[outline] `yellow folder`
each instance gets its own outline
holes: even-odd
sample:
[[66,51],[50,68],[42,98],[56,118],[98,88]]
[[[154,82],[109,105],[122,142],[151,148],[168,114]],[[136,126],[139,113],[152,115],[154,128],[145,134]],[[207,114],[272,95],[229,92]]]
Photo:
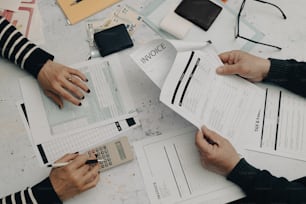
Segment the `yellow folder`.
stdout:
[[80,1],[74,0],[57,0],[57,2],[60,7],[64,13],[67,19],[69,24],[74,24],[108,7],[120,1],[121,0],[78,0]]

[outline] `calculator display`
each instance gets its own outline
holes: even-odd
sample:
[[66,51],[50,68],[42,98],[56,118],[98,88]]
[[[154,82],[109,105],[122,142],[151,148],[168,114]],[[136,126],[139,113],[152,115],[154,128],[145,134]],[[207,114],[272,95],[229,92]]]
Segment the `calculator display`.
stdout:
[[121,160],[122,160],[126,159],[126,155],[125,154],[124,149],[121,142],[120,141],[116,141],[118,142],[115,142],[116,147],[119,154]]

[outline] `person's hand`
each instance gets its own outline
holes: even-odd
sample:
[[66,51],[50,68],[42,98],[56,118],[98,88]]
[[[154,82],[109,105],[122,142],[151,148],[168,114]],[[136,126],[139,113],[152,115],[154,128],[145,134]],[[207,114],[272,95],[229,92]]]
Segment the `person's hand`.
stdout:
[[84,163],[89,159],[96,159],[95,155],[90,157],[86,154],[81,155],[77,154],[68,154],[63,157],[54,163],[61,162],[70,162],[69,164],[63,167],[53,168],[49,176],[52,185],[59,198],[64,201],[91,188],[95,187],[98,182],[100,178],[99,173],[99,164],[89,165]]
[[267,59],[261,58],[247,53],[242,51],[228,51],[230,52],[225,52],[220,54],[219,56],[221,60],[224,64],[225,65],[218,68],[217,68],[216,72],[221,75],[231,75],[236,74],[241,76],[242,77],[247,79],[252,82],[259,82],[263,80],[267,75],[269,71],[270,67],[270,61]]
[[61,108],[63,107],[63,103],[62,98],[76,105],[81,106],[81,100],[85,98],[83,91],[89,93],[90,91],[86,84],[83,82],[87,82],[88,80],[85,75],[78,70],[70,68],[61,64],[48,60],[43,66],[39,73],[37,78],[40,85],[44,91],[45,94],[49,97]]
[[216,133],[210,130],[205,127],[201,127],[203,128],[197,132],[196,137],[196,144],[200,153],[201,161],[203,167],[216,172],[223,175],[228,175],[232,170],[236,166],[240,159],[239,155],[229,141]]

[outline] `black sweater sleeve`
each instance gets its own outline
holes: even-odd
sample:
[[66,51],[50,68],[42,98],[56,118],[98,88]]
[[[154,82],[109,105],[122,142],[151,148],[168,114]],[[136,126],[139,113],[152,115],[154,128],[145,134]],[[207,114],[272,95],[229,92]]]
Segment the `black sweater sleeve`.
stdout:
[[269,59],[271,63],[270,70],[267,76],[264,80],[264,82],[269,82],[278,85],[306,98],[306,63],[304,62],[299,62],[293,59],[289,60]]
[[241,159],[237,165],[227,177],[227,179],[238,185],[244,191],[250,201],[257,203],[290,203],[295,204],[302,203],[306,203],[306,187],[298,182],[290,182],[286,179],[282,177],[279,178],[272,175],[266,170],[260,170],[254,167],[247,163],[245,159]]
[[32,43],[25,37],[11,24],[7,21],[4,17],[0,16],[0,55],[5,58],[16,64],[27,71],[31,74],[36,78],[40,70],[43,66],[48,60],[53,60],[54,58],[53,56],[35,45],[36,44]]
[[1,203],[12,204],[10,203],[23,204],[62,204],[61,200],[58,197],[52,186],[51,182],[50,182],[49,178],[47,178],[42,181],[31,188],[28,188],[22,191],[17,192],[2,198],[0,200]]
[[[306,203],[306,187],[305,182],[299,182],[306,179],[306,177],[299,179],[301,181],[289,181],[282,177],[276,177],[266,170],[260,170],[247,163],[245,159],[241,159],[237,165],[227,177],[227,179],[238,185],[247,195],[247,202],[256,203],[291,203],[295,204],[300,203]],[[299,62],[295,60],[289,60],[269,59],[271,63],[270,70],[264,82],[272,83],[278,85],[306,98],[306,62]]]

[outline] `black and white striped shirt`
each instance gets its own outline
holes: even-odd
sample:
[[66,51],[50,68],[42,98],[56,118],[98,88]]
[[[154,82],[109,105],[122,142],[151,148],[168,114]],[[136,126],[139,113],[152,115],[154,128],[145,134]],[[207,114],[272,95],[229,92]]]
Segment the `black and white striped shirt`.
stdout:
[[4,17],[0,16],[0,40],[1,56],[20,66],[21,68],[26,70],[30,73],[36,78],[40,70],[47,60],[53,60],[54,57],[50,54],[36,46],[35,44],[31,42],[25,37],[11,24],[7,21]]
[[51,182],[50,182],[49,178],[46,178],[46,179],[32,187],[7,196],[0,199],[0,203],[3,204],[62,204],[61,200],[58,197],[52,186]]
[[[0,48],[1,56],[18,65],[23,69],[27,71],[35,77],[37,77],[38,74],[43,65],[49,60],[53,60],[54,57],[50,54],[36,46],[35,44],[31,42],[26,38],[11,24],[7,21],[4,17],[0,16]],[[14,193],[3,198],[0,198],[0,204],[41,204],[39,203],[48,204],[55,204],[62,203],[53,188],[49,178],[46,179],[32,187],[16,193]],[[0,183],[1,186],[1,180]]]

